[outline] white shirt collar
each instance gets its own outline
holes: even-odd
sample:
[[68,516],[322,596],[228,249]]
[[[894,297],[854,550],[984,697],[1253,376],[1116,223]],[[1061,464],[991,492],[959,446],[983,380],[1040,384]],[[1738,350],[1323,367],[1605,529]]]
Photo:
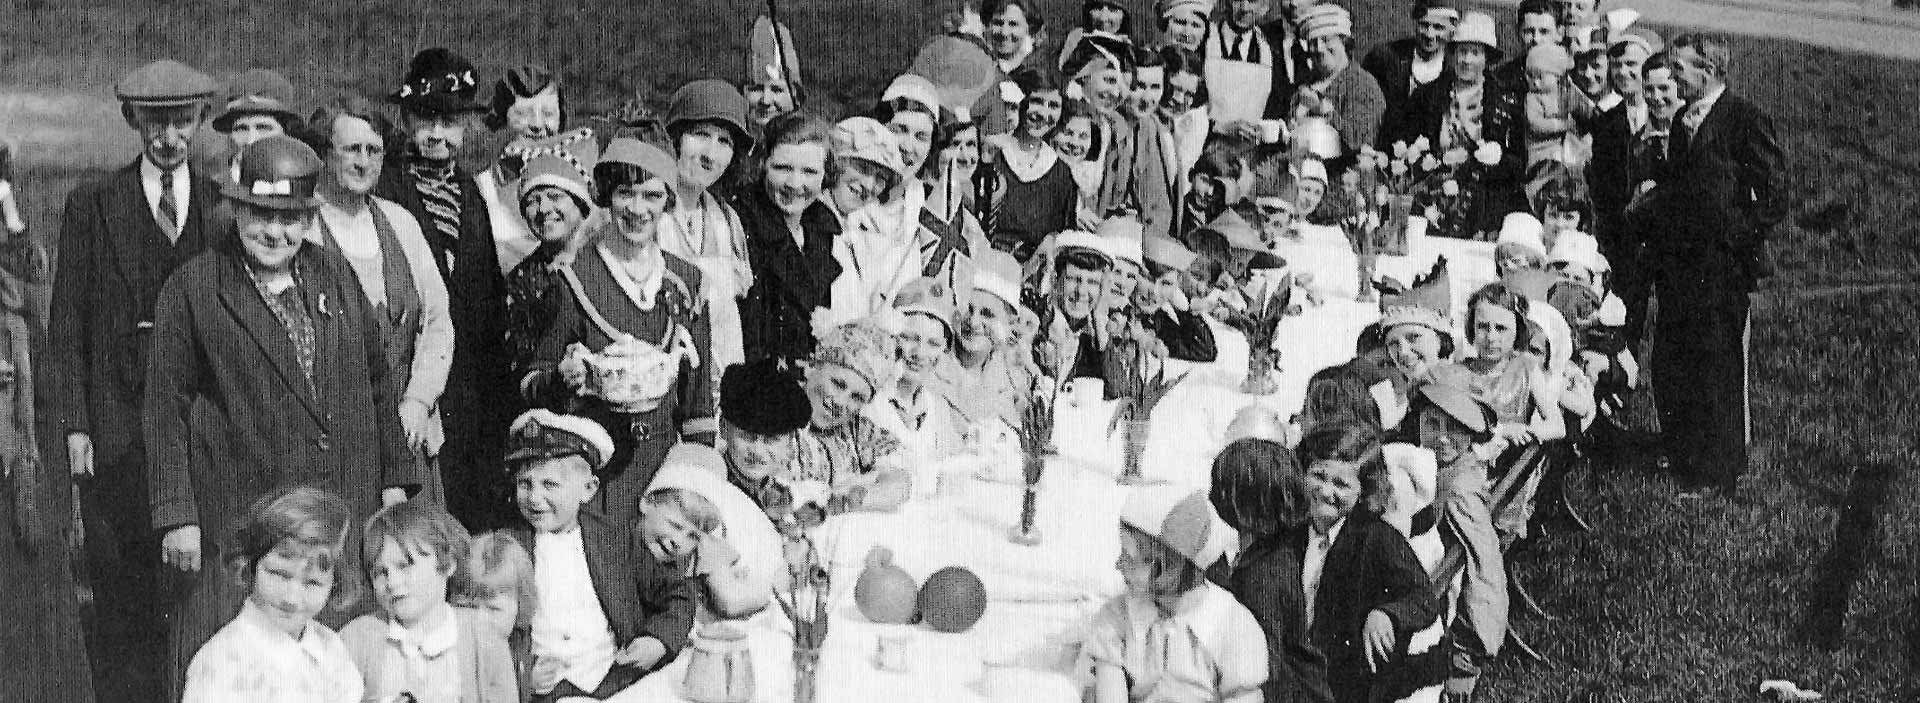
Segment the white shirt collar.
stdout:
[[[175,229],[176,233],[184,229],[191,196],[191,179],[188,164],[184,162],[168,171],[172,177],[171,185],[174,192],[175,210]],[[159,187],[162,169],[143,154],[139,159],[139,171],[144,194],[148,200],[149,210],[157,219],[159,215],[160,193]]]
[[1343,517],[1332,526],[1326,533],[1322,534],[1316,530],[1310,530],[1310,546],[1324,545],[1324,548],[1330,549],[1331,545],[1336,541],[1343,528],[1347,518]]
[[449,651],[457,644],[458,634],[458,626],[455,614],[450,605],[442,603],[437,606],[441,611],[438,625],[423,631],[415,631],[401,624],[397,619],[389,621],[387,636],[389,640],[401,646],[404,651],[416,651],[426,659],[436,658]]
[[1693,104],[1689,105],[1683,118],[1691,131],[1697,132],[1700,126],[1705,120],[1726,90],[1726,86],[1724,83],[1711,89]]
[[663,285],[665,270],[664,256],[659,246],[650,247],[640,253],[640,259],[651,262],[648,273],[645,278],[635,280],[620,264],[615,256],[603,245],[596,245],[595,249],[609,268],[616,280],[634,303],[644,311],[651,311],[656,304],[658,294]]
[[253,630],[255,635],[263,642],[291,645],[315,660],[325,660],[329,655],[325,642],[316,630],[316,624],[310,621],[303,627],[301,634],[298,638],[291,638],[277,628],[257,604],[249,598],[244,601],[240,612],[236,617],[236,621]]

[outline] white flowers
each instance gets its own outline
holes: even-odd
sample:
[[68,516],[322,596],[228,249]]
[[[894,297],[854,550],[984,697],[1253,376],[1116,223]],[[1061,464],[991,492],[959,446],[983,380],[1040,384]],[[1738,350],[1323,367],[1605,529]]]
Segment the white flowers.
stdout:
[[1503,150],[1497,142],[1485,141],[1473,152],[1473,158],[1484,166],[1493,166],[1499,163],[1503,155]]
[[1447,166],[1452,167],[1462,165],[1470,160],[1471,155],[1465,148],[1455,147],[1445,152],[1442,157],[1442,163]]
[[1455,180],[1450,179],[1443,182],[1441,186],[1441,191],[1444,196],[1449,197],[1455,197],[1459,195],[1461,191],[1459,182]]

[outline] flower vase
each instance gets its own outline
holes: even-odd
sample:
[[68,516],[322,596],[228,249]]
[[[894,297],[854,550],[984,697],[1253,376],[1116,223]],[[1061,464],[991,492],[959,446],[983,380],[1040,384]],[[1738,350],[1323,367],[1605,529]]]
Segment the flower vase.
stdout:
[[1356,256],[1356,272],[1358,286],[1356,300],[1362,302],[1372,302],[1376,300],[1376,292],[1373,284],[1374,280],[1376,257],[1373,253],[1361,253]]
[[1118,482],[1125,485],[1145,485],[1159,482],[1145,478],[1142,468],[1148,438],[1150,418],[1135,418],[1130,410],[1123,422],[1125,453],[1123,459],[1123,470]]
[[1009,537],[1010,541],[1025,546],[1032,546],[1039,543],[1040,535],[1037,526],[1037,496],[1040,479],[1045,460],[1043,456],[1029,454],[1023,457],[1023,491],[1019,518]]
[[1272,374],[1274,367],[1273,358],[1274,352],[1270,349],[1256,349],[1249,352],[1247,374],[1239,389],[1241,393],[1257,396],[1272,395],[1278,391],[1278,385]]
[[819,647],[796,646],[793,651],[794,677],[792,702],[797,703],[815,703],[817,695],[817,672],[820,655]]
[[1414,197],[1410,195],[1392,195],[1384,202],[1384,213],[1379,226],[1374,232],[1374,240],[1370,252],[1376,255],[1395,256],[1405,256],[1409,254],[1410,221],[1414,206]]

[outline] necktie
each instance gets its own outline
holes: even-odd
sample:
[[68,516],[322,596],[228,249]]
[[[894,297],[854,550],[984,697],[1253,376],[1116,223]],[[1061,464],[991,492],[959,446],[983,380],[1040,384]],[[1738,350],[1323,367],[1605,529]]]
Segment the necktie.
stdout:
[[169,171],[162,171],[159,178],[160,192],[156,217],[157,223],[164,235],[171,241],[177,241],[179,235],[177,202],[174,194],[173,183],[173,173]]

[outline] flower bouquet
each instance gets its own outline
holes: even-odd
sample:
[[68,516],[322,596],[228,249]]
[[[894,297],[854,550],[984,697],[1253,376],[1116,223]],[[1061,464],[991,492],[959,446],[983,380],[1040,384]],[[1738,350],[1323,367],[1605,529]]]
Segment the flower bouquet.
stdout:
[[1273,347],[1278,325],[1287,316],[1300,313],[1301,308],[1292,301],[1293,287],[1291,279],[1281,279],[1268,289],[1252,297],[1245,312],[1233,312],[1222,321],[1242,333],[1248,341],[1249,351],[1247,375],[1240,388],[1241,392],[1258,396],[1270,395],[1278,391],[1278,387],[1272,373],[1279,365],[1278,353]]
[[1020,517],[1011,538],[1016,543],[1029,546],[1040,543],[1040,536],[1036,524],[1037,494],[1047,458],[1057,452],[1052,440],[1055,422],[1054,397],[1035,397],[1023,411],[1021,426],[1018,431],[1024,480]]
[[813,703],[816,697],[816,678],[821,649],[829,631],[830,576],[821,555],[809,537],[789,537],[784,544],[790,579],[788,592],[784,595],[776,590],[774,598],[793,625],[793,663],[795,676],[792,700],[796,703]]
[[1143,476],[1141,464],[1147,444],[1152,413],[1169,392],[1190,374],[1191,369],[1170,380],[1166,377],[1162,354],[1159,359],[1154,358],[1146,345],[1134,345],[1130,348],[1116,344],[1109,355],[1130,351],[1118,374],[1109,373],[1109,378],[1117,384],[1119,404],[1108,429],[1110,435],[1116,428],[1124,431],[1125,449],[1123,471],[1119,482],[1131,485],[1150,483]]

